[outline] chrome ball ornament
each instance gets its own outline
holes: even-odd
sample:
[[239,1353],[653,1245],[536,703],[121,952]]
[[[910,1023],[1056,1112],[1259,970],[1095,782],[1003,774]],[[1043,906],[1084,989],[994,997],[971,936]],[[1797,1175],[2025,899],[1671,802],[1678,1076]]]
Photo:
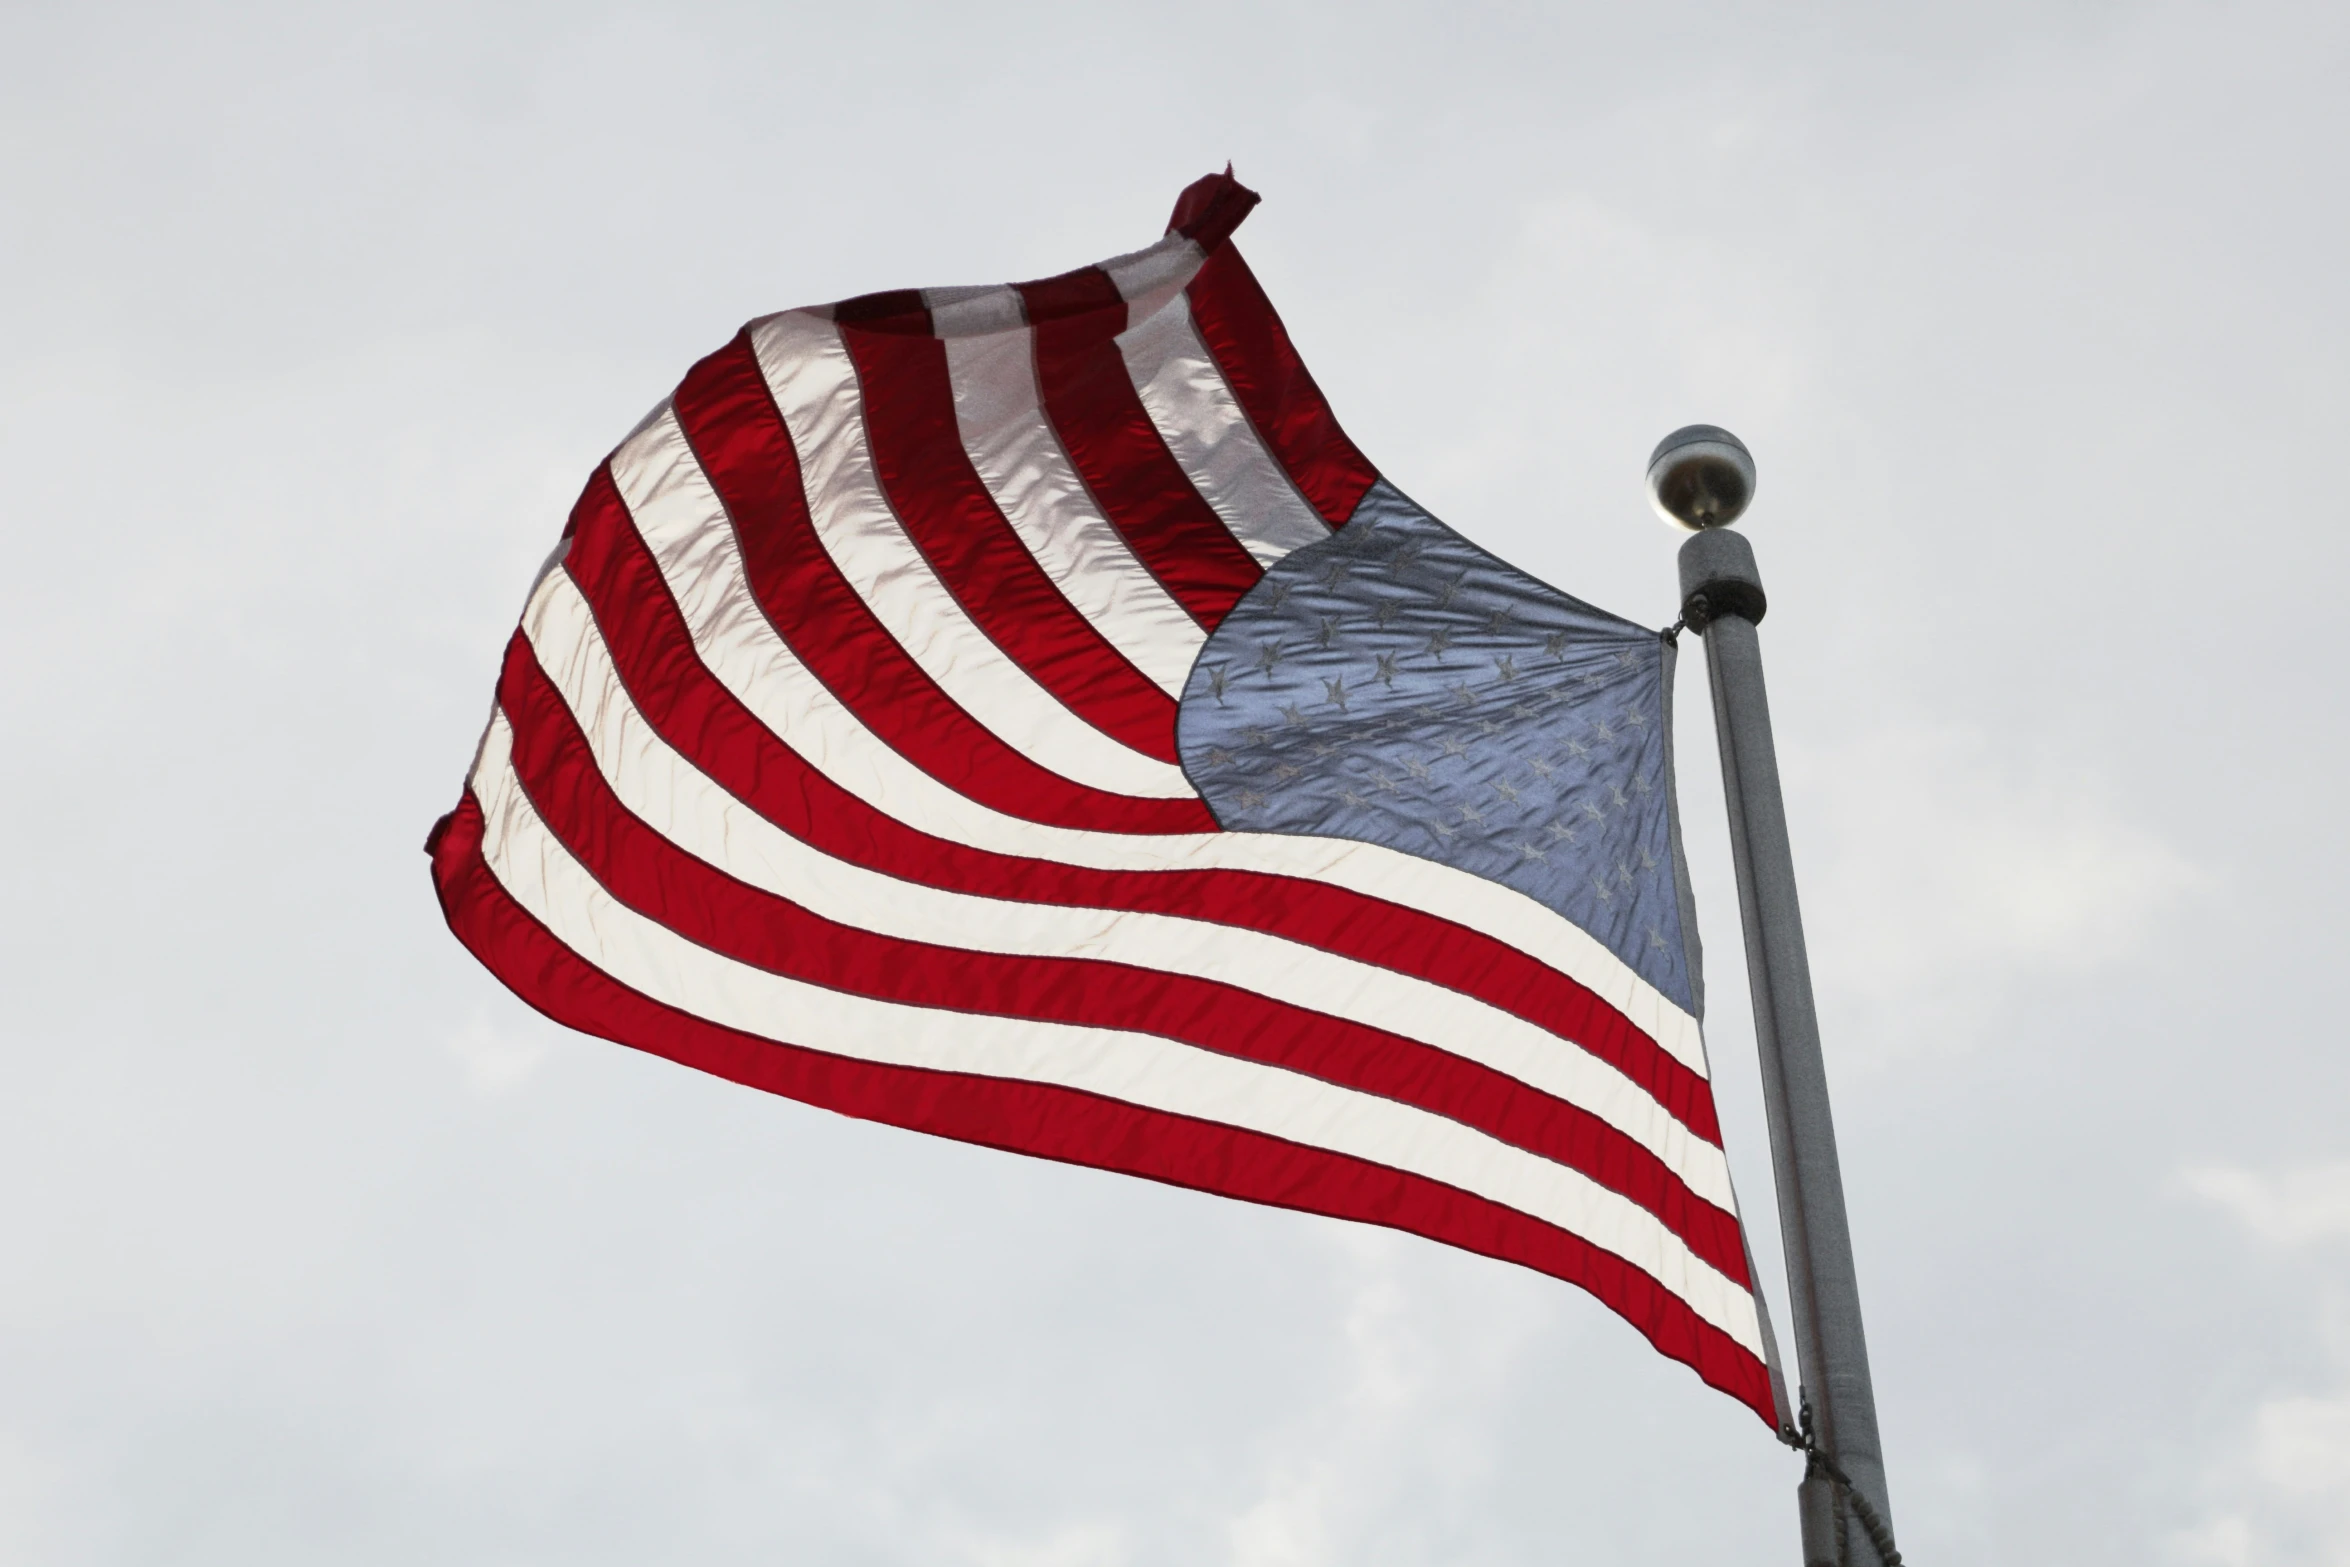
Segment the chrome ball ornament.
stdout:
[[1725,526],[1739,519],[1751,501],[1756,485],[1756,468],[1746,445],[1726,429],[1699,423],[1676,430],[1659,442],[1648,463],[1647,481],[1652,503],[1665,519],[1692,532]]

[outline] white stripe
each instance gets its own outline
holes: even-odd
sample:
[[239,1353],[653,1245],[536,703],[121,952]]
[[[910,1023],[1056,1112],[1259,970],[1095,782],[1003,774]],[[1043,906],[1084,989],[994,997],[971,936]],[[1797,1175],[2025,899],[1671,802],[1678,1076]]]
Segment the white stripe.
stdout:
[[1296,1006],[1399,1035],[1500,1072],[1588,1111],[1649,1150],[1696,1195],[1726,1212],[1735,1212],[1725,1156],[1613,1067],[1532,1023],[1460,992],[1280,937],[1164,914],[1033,903],[931,888],[836,859],[769,822],[718,785],[662,740],[626,693],[585,600],[567,573],[555,572],[543,583],[522,622],[539,660],[581,726],[600,771],[624,807],[679,848],[730,875],[845,925],[903,939],[1009,956],[1091,959],[1215,980]]
[[1201,495],[1260,565],[1269,566],[1292,550],[1331,536],[1331,531],[1266,448],[1198,334],[1185,296],[1178,292],[1149,317],[1139,317],[1117,340],[1136,390],[1166,446]]
[[1030,553],[1070,601],[1138,670],[1178,698],[1207,634],[1146,568],[1100,511],[1069,460],[1042,407],[1033,364],[1033,335],[1025,330],[949,337],[945,341],[962,441],[979,476]]
[[[1100,263],[1098,269],[1109,277],[1128,308],[1130,321],[1151,313],[1171,295],[1187,286],[1207,258],[1194,240],[1173,232],[1147,247]],[[932,332],[941,339],[1019,329],[1027,324],[1026,306],[1018,289],[1004,284],[923,289],[924,302],[931,314]]]
[[[1104,734],[1064,706],[978,628],[938,578],[889,506],[871,461],[854,367],[835,324],[804,312],[788,312],[753,325],[753,344],[797,451],[814,530],[844,578],[871,608],[881,625],[967,714],[1038,763],[1079,783],[1114,793],[1151,798],[1195,797],[1180,768],[1145,755]],[[665,482],[681,460],[692,460],[672,415],[657,421],[613,456],[612,470],[630,504],[686,491]],[[700,508],[689,499],[678,510],[686,528]]]
[[1523,893],[1448,866],[1362,842],[1273,834],[1132,835],[1049,826],[1012,817],[971,800],[915,765],[876,736],[810,672],[775,632],[751,593],[732,531],[688,451],[636,514],[705,665],[759,720],[832,781],[884,813],[923,831],[973,847],[1106,870],[1245,870],[1317,880],[1453,921],[1520,950],[1584,985],[1693,1071],[1704,1076],[1707,1066],[1697,1022],[1586,932]]
[[1698,1258],[1648,1211],[1574,1171],[1412,1106],[1149,1035],[921,1007],[862,997],[778,976],[705,949],[619,903],[572,857],[533,810],[510,767],[511,734],[501,714],[485,744],[473,785],[484,811],[483,858],[508,895],[584,962],[656,1001],[725,1027],[875,1063],[1044,1083],[1263,1134],[1442,1182],[1578,1235],[1640,1269],[1758,1357],[1760,1337],[1750,1294]]
[[1101,263],[1100,268],[1111,280],[1128,306],[1130,324],[1151,315],[1189,284],[1206,259],[1206,253],[1191,238],[1172,232],[1148,248]]
[[1023,297],[1016,288],[1001,285],[922,290],[925,304],[930,312],[933,335],[949,340],[966,335],[1024,331],[1027,324]]

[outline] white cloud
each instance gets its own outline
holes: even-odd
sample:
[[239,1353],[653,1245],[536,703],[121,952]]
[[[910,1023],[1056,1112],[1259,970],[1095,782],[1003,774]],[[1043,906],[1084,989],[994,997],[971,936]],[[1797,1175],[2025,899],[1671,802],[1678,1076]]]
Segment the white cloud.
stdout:
[[1311,1567],[1414,1556],[1414,1531],[1435,1529],[1462,1498],[1482,1493],[1494,1462],[1491,1420],[1509,1377],[1540,1323],[1525,1307],[1535,1296],[1491,1291],[1478,1266],[1444,1274],[1450,1285],[1406,1265],[1418,1243],[1369,1227],[1341,1226],[1324,1235],[1352,1277],[1336,1324],[1327,1389],[1263,1447],[1254,1497],[1226,1525],[1234,1567]]
[[10,1431],[0,1430],[0,1560],[28,1561],[61,1559],[68,1554],[68,1522],[76,1510],[67,1503],[68,1487],[73,1477],[67,1467]]
[[477,1011],[444,1042],[448,1052],[460,1065],[472,1090],[490,1096],[510,1090],[534,1074],[549,1056],[552,1046],[544,1030],[525,1036],[502,1030],[490,1021],[485,1012]]
[[2207,1520],[2171,1539],[2173,1554],[2183,1561],[2220,1567],[2350,1567],[2350,1388],[2327,1395],[2285,1394],[2263,1401],[2229,1454],[2215,1468],[2208,1482],[2221,1499]]
[[2263,1242],[2290,1247],[2321,1240],[2350,1239],[2350,1160],[2337,1160],[2272,1175],[2218,1163],[2195,1166],[2181,1172],[2181,1181],[2192,1194],[2223,1208]]
[[1297,131],[1316,146],[1349,159],[1360,159],[1372,151],[1380,115],[1358,98],[1343,96],[1325,87],[1307,94],[1291,112],[1290,121]]
[[974,1545],[971,1558],[980,1567],[1117,1567],[1131,1559],[1122,1531],[1100,1523],[1070,1523],[1055,1530],[1041,1540],[1014,1543],[994,1541]]
[[1790,751],[1783,763],[1803,829],[1826,828],[1825,842],[1799,844],[1807,864],[1805,911],[1825,982],[1876,1001],[1956,982],[1975,988],[2004,974],[2078,970],[2128,955],[2197,875],[2184,856],[2115,809],[2095,781],[2062,768],[2002,758],[1965,728],[1917,725],[1884,729],[1833,750]]
[[[2280,1391],[2262,1400],[2205,1478],[2214,1503],[2205,1521],[2172,1539],[2173,1552],[2184,1561],[2221,1567],[2350,1567],[2350,1384],[2329,1389]],[[2335,1160],[2270,1174],[2216,1162],[2187,1168],[2178,1179],[2188,1192],[2227,1211],[2251,1234],[2272,1246],[2291,1247],[2350,1238],[2350,1160]],[[2350,1327],[2336,1303],[2325,1324],[2338,1371],[2350,1363]]]
[[2263,1404],[2255,1417],[2254,1465],[2263,1482],[2281,1492],[2294,1496],[2333,1497],[2342,1504],[2342,1522],[2350,1525],[2350,1392],[2332,1397],[2292,1396],[2273,1399]]
[[1332,1559],[1328,1516],[1335,1482],[1334,1465],[1318,1461],[1286,1470],[1272,1478],[1265,1496],[1231,1523],[1231,1537],[1235,1567],[1316,1567]]
[[2212,1519],[2174,1537],[2172,1544],[2174,1554],[2183,1561],[2220,1567],[2251,1567],[2254,1560],[2254,1536],[2250,1521],[2240,1514],[2230,1513]]

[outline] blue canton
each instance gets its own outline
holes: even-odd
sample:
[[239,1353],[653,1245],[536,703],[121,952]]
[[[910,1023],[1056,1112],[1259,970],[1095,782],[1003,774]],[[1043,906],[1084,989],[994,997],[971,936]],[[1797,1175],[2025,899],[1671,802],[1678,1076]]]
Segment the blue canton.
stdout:
[[1229,829],[1362,840],[1451,865],[1526,893],[1590,933],[1678,1006],[1697,1011],[1673,859],[1667,693],[1669,649],[1657,633],[1584,605],[1480,550],[1381,481],[1338,533],[1280,559],[1217,627],[1192,669],[1178,715],[1182,766],[1219,821]]

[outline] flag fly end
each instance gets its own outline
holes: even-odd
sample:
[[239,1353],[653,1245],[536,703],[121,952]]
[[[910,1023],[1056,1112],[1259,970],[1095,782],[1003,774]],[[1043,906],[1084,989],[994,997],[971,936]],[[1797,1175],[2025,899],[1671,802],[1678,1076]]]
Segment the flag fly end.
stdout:
[[1195,181],[1180,194],[1168,224],[1167,233],[1180,233],[1196,242],[1204,250],[1211,251],[1229,237],[1262,197],[1236,180],[1229,162],[1223,172],[1209,174]]

